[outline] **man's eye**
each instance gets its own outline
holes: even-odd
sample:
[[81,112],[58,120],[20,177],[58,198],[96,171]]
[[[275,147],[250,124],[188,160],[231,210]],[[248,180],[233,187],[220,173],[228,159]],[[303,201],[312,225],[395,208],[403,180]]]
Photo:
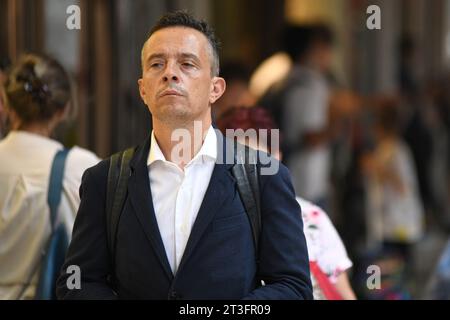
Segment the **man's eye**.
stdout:
[[193,64],[188,62],[185,62],[181,64],[185,67],[194,67],[194,65]]
[[158,68],[162,67],[162,63],[153,63],[149,66],[152,68]]

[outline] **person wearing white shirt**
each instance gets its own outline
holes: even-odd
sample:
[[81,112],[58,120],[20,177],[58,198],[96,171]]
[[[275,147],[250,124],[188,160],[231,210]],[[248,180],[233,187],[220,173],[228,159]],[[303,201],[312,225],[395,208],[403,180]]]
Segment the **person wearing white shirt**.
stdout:
[[[49,137],[57,124],[62,121],[67,110],[70,94],[69,80],[63,68],[54,60],[34,55],[25,55],[13,67],[5,86],[8,115],[11,119],[12,130],[0,143],[0,299],[33,299],[36,288],[41,260],[41,252],[45,247],[51,233],[50,215],[47,200],[50,173],[53,159],[58,150],[63,149],[63,145]],[[70,235],[80,200],[78,192],[83,172],[88,168],[96,164],[99,160],[95,154],[78,147],[73,147],[68,154],[63,180],[62,196],[58,211],[57,221],[63,223]]]
[[284,38],[284,48],[291,59],[290,69],[288,73],[269,88],[260,100],[259,104],[271,111],[283,137],[283,143],[282,147],[284,160],[291,172],[294,186],[298,195],[310,200],[324,208],[328,207],[330,192],[331,151],[330,144],[331,138],[330,97],[331,89],[326,75],[330,72],[333,54],[334,34],[327,25],[318,24],[299,26],[288,26],[285,31]]
[[[212,29],[204,22],[196,19],[183,11],[165,14],[153,28],[142,50],[142,77],[138,82],[141,97],[151,113],[153,130],[145,141],[136,148],[124,167],[130,171],[125,189],[121,183],[116,189],[127,190],[113,232],[108,233],[112,215],[108,205],[108,181],[114,181],[109,174],[112,160],[106,159],[84,173],[80,190],[81,201],[75,222],[72,239],[61,274],[57,282],[57,297],[62,299],[312,299],[312,294],[307,251],[300,213],[287,168],[273,159],[278,170],[272,174],[264,175],[262,160],[257,165],[261,195],[260,207],[263,224],[258,242],[253,239],[252,227],[239,192],[233,170],[237,162],[223,136],[213,128],[211,107],[225,91],[225,80],[219,76],[218,45]],[[70,275],[66,270],[71,265],[79,265],[81,272],[81,289],[72,289],[67,285]]]

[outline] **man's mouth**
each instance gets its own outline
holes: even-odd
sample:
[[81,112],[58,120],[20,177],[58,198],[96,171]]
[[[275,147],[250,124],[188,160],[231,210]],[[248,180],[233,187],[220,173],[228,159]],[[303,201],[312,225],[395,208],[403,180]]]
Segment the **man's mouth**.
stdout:
[[160,97],[167,96],[183,96],[183,94],[181,94],[181,93],[177,91],[172,89],[167,89],[169,90],[164,90],[160,95]]

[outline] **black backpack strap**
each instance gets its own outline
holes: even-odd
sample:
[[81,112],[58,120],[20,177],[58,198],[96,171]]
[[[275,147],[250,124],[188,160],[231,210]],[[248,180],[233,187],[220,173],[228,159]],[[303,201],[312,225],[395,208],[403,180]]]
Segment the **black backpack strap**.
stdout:
[[115,259],[116,238],[117,228],[127,194],[128,180],[132,171],[129,166],[129,163],[135,152],[135,148],[130,148],[122,152],[117,153],[111,156],[107,182],[106,209],[106,225],[108,245],[111,259],[112,267],[114,267]]
[[259,237],[261,229],[260,195],[259,188],[259,176],[257,168],[257,152],[249,147],[241,145],[238,148],[238,143],[234,141],[234,146],[235,164],[232,169],[232,173],[236,180],[239,193],[245,207],[252,229],[253,237],[257,259],[256,259],[259,263]]

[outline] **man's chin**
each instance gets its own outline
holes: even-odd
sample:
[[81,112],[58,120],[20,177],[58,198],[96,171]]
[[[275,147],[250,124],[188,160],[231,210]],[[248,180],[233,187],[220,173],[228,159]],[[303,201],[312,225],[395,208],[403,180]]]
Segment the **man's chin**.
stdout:
[[191,110],[187,107],[176,104],[171,104],[169,105],[165,105],[160,107],[159,109],[156,113],[161,121],[166,121],[170,122],[177,121],[188,121],[192,119],[192,114]]

